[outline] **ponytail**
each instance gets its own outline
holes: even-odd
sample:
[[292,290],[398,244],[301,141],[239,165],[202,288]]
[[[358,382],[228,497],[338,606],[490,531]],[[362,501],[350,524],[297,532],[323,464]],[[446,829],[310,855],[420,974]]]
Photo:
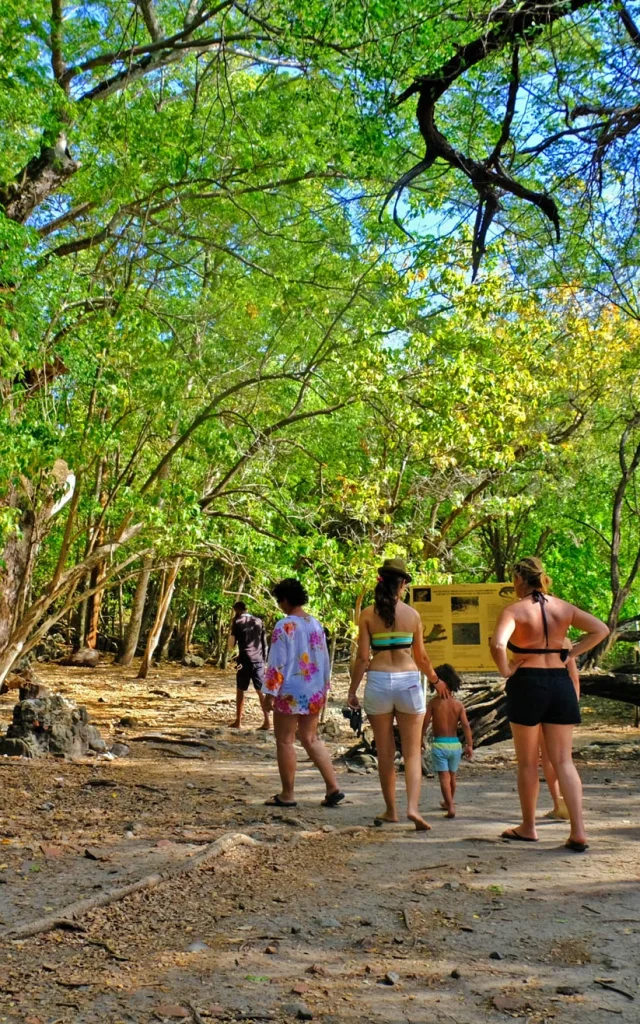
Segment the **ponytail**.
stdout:
[[387,627],[391,628],[394,624],[396,615],[396,606],[401,585],[406,582],[406,577],[397,573],[380,570],[374,594],[374,607],[377,614]]
[[528,556],[521,559],[514,565],[513,569],[514,575],[519,576],[526,585],[530,586],[534,590],[544,594],[549,593],[552,583],[551,578],[545,573],[543,565],[540,559],[534,556]]

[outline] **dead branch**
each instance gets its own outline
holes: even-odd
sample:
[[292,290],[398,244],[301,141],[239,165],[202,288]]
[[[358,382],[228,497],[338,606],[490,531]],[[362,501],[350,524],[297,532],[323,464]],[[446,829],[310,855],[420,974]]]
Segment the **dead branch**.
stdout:
[[91,911],[120,901],[141,891],[155,888],[164,883],[192,872],[242,846],[257,847],[259,843],[243,833],[231,833],[222,837],[208,847],[202,852],[177,865],[173,865],[157,873],[148,875],[132,884],[108,890],[94,897],[69,904],[54,915],[43,917],[31,922],[6,931],[1,937],[14,940],[26,938],[61,927],[69,927]]

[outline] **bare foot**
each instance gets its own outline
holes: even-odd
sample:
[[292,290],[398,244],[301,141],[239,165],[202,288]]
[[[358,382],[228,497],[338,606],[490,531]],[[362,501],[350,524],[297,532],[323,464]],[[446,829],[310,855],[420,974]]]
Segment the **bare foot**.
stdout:
[[456,814],[456,812],[454,808],[448,808],[445,817],[448,818],[455,818]]
[[393,814],[391,812],[385,811],[375,817],[376,822],[398,823],[399,819],[398,818],[397,813]]
[[259,728],[259,731],[269,731],[271,727],[269,722],[265,721]]
[[412,814],[408,812],[407,816],[409,820],[413,821],[414,824],[417,831],[426,831],[431,830],[431,826],[425,821],[419,813]]
[[444,810],[448,810],[448,806],[447,804],[444,800],[440,802],[440,808]]
[[231,728],[238,729],[241,727],[241,723],[237,720],[232,721],[234,722],[229,723],[229,727]]

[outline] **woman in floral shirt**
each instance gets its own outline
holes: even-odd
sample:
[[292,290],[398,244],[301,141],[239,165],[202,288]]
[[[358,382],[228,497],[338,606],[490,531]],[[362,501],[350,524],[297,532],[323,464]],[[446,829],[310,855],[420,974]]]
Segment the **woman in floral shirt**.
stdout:
[[326,701],[330,683],[330,664],[324,631],[319,622],[303,610],[309,596],[297,579],[288,578],[277,584],[272,593],[286,617],[277,622],[273,632],[265,677],[265,705],[274,711],[274,730],[276,739],[278,764],[283,790],[266,803],[271,806],[296,806],[294,791],[296,764],[295,739],[297,731],[301,743],[325,781],[326,795],[322,805],[334,807],[343,799],[329,753],[317,734],[319,715]]

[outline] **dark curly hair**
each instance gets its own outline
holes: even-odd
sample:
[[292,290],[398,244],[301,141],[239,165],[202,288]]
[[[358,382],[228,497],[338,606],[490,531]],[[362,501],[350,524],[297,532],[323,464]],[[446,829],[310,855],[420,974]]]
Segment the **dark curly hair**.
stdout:
[[460,676],[450,664],[444,663],[434,669],[440,680],[446,684],[449,690],[453,693],[459,690],[462,685],[462,680]]
[[395,621],[397,600],[401,585],[407,582],[405,576],[398,573],[386,570],[380,570],[374,594],[374,607],[377,614],[390,629]]
[[308,594],[299,580],[295,578],[286,578],[274,586],[272,593],[273,597],[279,602],[283,600],[287,601],[293,606],[302,606],[308,602]]

